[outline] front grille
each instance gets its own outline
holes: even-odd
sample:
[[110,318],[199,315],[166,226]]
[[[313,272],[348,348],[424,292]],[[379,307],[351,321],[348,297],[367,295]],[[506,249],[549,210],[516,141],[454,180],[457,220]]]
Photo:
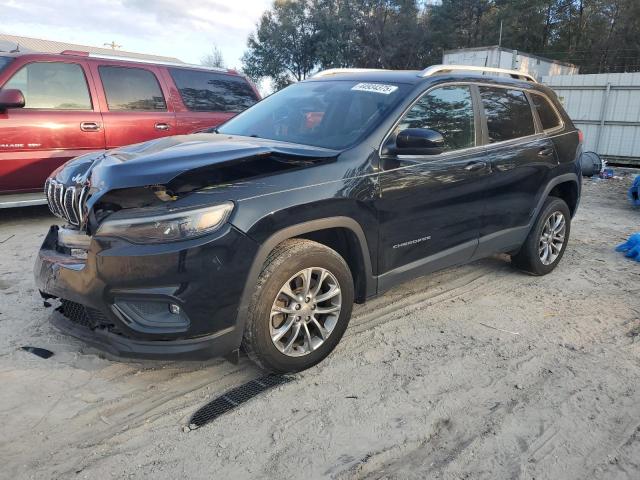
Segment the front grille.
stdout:
[[50,177],[45,183],[44,189],[51,212],[55,215],[67,221],[72,225],[79,226],[83,224],[86,217],[86,203],[89,186],[80,187],[72,186],[67,186]]

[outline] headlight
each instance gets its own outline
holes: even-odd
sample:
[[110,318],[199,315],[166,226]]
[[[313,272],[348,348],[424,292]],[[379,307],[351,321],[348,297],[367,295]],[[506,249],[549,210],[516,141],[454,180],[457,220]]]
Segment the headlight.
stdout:
[[141,209],[133,211],[121,211],[122,215],[118,212],[112,215],[100,225],[96,233],[97,237],[118,237],[136,243],[160,243],[176,241],[202,236],[216,230],[225,222],[233,208],[233,202],[225,203],[209,207],[187,210],[177,210],[170,213],[150,214],[149,210]]

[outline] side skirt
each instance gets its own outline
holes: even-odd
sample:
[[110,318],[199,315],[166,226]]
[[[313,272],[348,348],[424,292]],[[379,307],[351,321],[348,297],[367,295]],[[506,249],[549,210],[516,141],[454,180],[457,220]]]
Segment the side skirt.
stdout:
[[478,240],[472,240],[430,256],[396,268],[378,276],[378,295],[401,283],[452,266],[467,263],[472,256],[478,245]]
[[483,237],[478,240],[471,241],[397,268],[378,276],[378,295],[383,293],[393,287],[406,281],[454,266],[462,265],[499,253],[509,252],[520,247],[526,238],[530,227],[527,225],[497,232]]

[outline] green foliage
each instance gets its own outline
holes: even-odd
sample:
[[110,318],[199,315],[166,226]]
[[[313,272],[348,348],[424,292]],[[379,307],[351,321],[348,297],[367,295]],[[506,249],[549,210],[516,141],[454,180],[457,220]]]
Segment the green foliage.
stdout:
[[248,42],[248,49],[243,58],[244,71],[255,79],[270,77],[277,88],[305,78],[319,69],[337,67],[356,67],[402,69],[418,69],[441,61],[443,50],[494,45],[498,44],[500,22],[503,26],[502,46],[577,64],[583,73],[640,71],[640,0],[275,0],[272,8],[263,15]]
[[304,79],[317,67],[318,61],[316,44],[318,33],[310,12],[311,2],[304,0],[298,1],[276,0],[271,10],[264,13],[259,21],[256,33],[250,36],[248,42],[248,49],[243,58],[243,71],[252,78],[256,80],[266,77],[270,77],[277,87],[282,87],[292,82]]

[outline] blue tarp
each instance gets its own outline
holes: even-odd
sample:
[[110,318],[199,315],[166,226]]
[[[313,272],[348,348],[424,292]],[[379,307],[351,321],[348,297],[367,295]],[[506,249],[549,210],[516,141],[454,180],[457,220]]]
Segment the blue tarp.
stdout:
[[616,251],[621,252],[625,252],[625,256],[637,261],[640,262],[640,233],[633,233],[627,241],[621,244],[616,247]]

